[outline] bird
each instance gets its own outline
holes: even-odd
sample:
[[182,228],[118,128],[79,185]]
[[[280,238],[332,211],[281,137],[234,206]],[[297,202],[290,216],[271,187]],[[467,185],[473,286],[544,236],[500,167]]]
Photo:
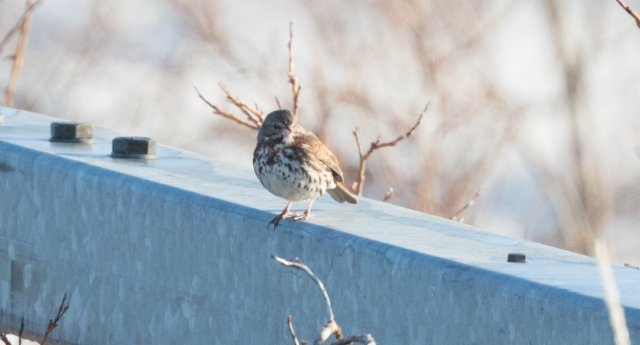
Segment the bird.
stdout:
[[[340,183],[344,181],[344,175],[334,154],[310,131],[297,124],[297,117],[285,109],[279,109],[268,114],[260,128],[257,137],[257,143],[253,156],[253,165],[255,173],[264,188],[271,193],[288,201],[284,210],[271,221],[266,227],[273,225],[275,230],[281,219],[288,219],[293,221],[307,219],[312,217],[311,208],[314,201],[326,192],[335,200],[340,203],[347,202],[353,204],[357,204],[357,198]],[[309,201],[306,211],[301,215],[297,213],[291,214],[290,209],[293,202],[302,202]]]

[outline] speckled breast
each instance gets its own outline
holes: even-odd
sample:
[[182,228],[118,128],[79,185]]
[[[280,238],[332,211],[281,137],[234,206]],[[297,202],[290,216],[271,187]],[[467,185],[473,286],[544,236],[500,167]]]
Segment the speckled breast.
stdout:
[[308,156],[300,147],[286,146],[282,144],[270,145],[266,143],[257,146],[254,152],[253,161],[254,170],[262,185],[270,192],[289,201],[306,201],[318,198],[329,188],[335,188],[335,184],[331,170],[320,161]]

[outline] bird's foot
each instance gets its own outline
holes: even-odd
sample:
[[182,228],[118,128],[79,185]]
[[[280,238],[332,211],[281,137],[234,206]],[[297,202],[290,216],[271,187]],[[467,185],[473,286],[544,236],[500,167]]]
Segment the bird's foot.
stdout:
[[268,225],[268,228],[272,225],[276,228],[281,220],[287,220],[292,221],[305,220],[313,217],[313,214],[307,213],[308,212],[300,213],[296,212],[294,213],[289,212],[285,213],[282,213],[278,215],[273,219],[272,219]]
[[280,220],[285,219],[286,214],[282,213],[272,219],[268,224],[267,229],[272,225],[274,226],[274,230],[278,225],[280,221]]
[[288,218],[291,221],[305,220],[308,219],[313,218],[313,214],[305,212],[301,214],[299,213],[297,213]]

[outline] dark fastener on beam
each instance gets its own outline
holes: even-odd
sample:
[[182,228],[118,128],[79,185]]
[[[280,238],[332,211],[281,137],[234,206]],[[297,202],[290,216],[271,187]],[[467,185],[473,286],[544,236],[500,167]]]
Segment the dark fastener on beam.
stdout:
[[51,137],[49,141],[59,143],[75,143],[88,144],[94,142],[92,135],[93,132],[92,125],[85,123],[52,122],[51,125]]
[[522,253],[509,253],[508,256],[508,262],[512,262],[521,263],[526,262],[526,255]]
[[115,158],[138,159],[155,159],[156,157],[155,151],[156,147],[155,139],[143,137],[118,137],[112,140],[112,152],[111,157]]

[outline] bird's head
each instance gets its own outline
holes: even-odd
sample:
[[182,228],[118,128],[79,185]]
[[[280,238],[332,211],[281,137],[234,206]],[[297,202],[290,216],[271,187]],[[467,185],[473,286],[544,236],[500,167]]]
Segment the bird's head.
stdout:
[[259,130],[258,137],[258,142],[260,143],[277,138],[284,138],[289,136],[295,129],[297,125],[295,116],[289,110],[277,110],[268,114]]

